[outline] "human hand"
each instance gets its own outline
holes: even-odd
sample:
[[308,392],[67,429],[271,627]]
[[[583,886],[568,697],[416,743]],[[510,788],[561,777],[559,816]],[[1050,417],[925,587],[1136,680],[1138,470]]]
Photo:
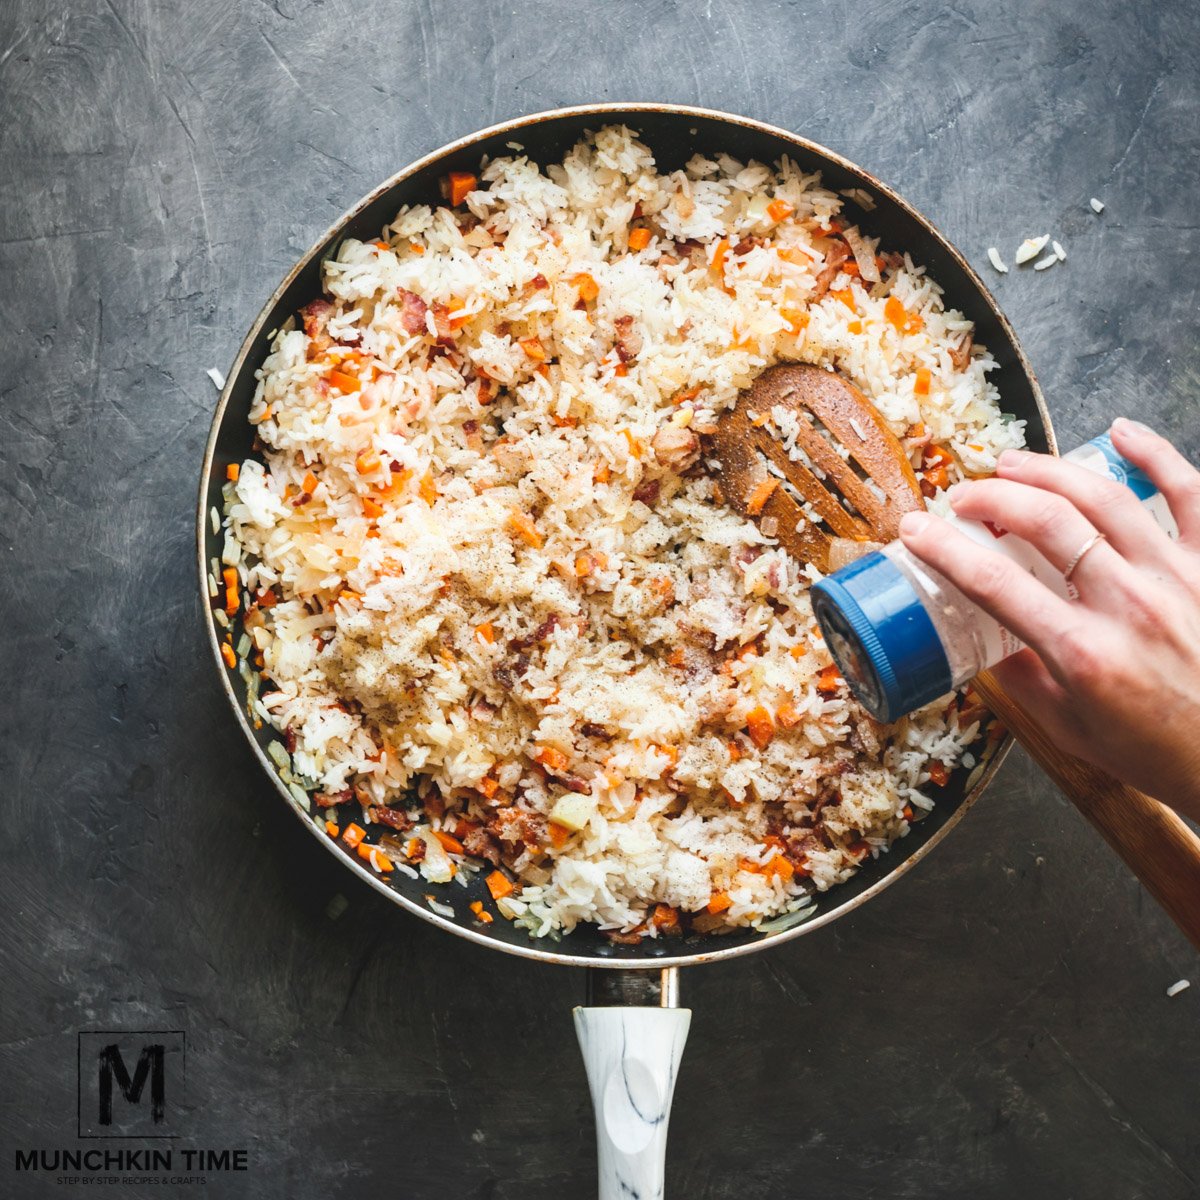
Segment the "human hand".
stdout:
[[1105,536],[1080,559],[1071,577],[1080,594],[1075,603],[1059,597],[1007,557],[974,542],[938,518],[900,523],[904,545],[1016,634],[1030,647],[998,665],[993,672],[1006,691],[1042,726],[1057,745],[1194,818],[1200,819],[1200,475],[1168,441],[1142,425],[1123,419],[1114,424],[1111,437],[1118,452],[1145,472],[1167,500],[1180,532],[1179,542],[1171,541],[1128,488],[1077,465],[1046,455],[1010,450],[1001,456],[996,477],[959,484],[949,494],[957,516],[991,523],[1028,541],[1061,571],[1097,531]]

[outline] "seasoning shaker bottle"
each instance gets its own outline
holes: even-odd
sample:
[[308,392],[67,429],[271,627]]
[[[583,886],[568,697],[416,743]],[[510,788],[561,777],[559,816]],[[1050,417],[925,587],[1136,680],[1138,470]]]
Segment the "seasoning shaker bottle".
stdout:
[[[816,583],[812,589],[813,608],[829,650],[856,698],[878,720],[889,723],[935,700],[1023,648],[1023,642],[897,541],[867,554]],[[1063,457],[1129,487],[1170,537],[1179,536],[1166,501],[1144,473],[1117,453],[1107,432]],[[1005,531],[951,514],[946,519],[963,534],[1008,556],[1061,597],[1075,599],[1078,594],[1073,584],[1030,544]]]

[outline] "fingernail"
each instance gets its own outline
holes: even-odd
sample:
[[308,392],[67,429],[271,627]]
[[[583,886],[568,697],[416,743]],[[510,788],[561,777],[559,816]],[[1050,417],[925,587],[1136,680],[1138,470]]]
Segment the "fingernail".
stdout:
[[1150,427],[1139,421],[1121,416],[1114,421],[1114,426],[1118,426],[1121,432],[1139,434],[1150,434],[1155,433]]
[[1019,469],[1025,462],[1034,457],[1030,452],[1016,449],[1008,449],[1003,451],[998,460],[998,465],[1010,471]]
[[903,515],[900,522],[899,527],[901,534],[918,535],[931,524],[932,518],[928,513],[921,511],[912,511]]

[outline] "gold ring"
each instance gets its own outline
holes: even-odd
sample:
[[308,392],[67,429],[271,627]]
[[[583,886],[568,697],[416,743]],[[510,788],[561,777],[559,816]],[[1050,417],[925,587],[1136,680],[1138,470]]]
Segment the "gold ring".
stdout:
[[1096,532],[1084,542],[1065,568],[1062,573],[1064,580],[1070,581],[1072,575],[1086,554],[1100,542],[1106,540],[1106,536],[1100,532]]

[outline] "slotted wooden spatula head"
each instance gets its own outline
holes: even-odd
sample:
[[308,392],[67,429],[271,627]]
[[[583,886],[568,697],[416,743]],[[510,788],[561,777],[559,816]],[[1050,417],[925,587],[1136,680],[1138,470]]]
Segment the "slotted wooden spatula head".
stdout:
[[[827,572],[836,541],[885,543],[895,539],[902,514],[925,507],[919,483],[901,445],[870,401],[842,375],[808,364],[786,364],[767,369],[740,397],[734,408],[721,416],[712,444],[719,467],[717,476],[726,500],[736,511],[759,522],[768,519],[773,534],[788,553]],[[789,453],[782,440],[792,431],[791,415],[795,415],[795,447],[804,453]],[[781,421],[776,419],[780,408],[788,415]]]

